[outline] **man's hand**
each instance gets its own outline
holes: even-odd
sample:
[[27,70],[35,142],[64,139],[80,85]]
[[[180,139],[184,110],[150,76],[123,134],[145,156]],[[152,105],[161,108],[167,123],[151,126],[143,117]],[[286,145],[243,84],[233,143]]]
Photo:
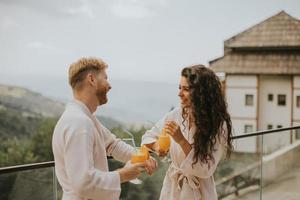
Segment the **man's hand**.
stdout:
[[116,170],[119,174],[120,175],[121,183],[127,182],[138,177],[141,173],[145,167],[146,165],[146,163],[138,163],[134,164],[129,164],[124,166],[126,167],[121,168],[117,170]]

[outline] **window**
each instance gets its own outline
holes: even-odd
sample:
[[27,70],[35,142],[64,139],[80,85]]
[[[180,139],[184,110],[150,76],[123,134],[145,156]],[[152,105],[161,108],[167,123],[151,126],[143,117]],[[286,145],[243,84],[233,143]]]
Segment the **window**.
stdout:
[[244,128],[244,133],[248,133],[253,132],[253,126],[251,125],[245,125]]
[[284,126],[281,125],[277,125],[277,128],[282,128]]
[[268,94],[268,101],[273,101],[273,94]]
[[245,97],[245,105],[248,106],[253,106],[254,102],[254,96],[250,94],[246,94]]
[[270,124],[268,124],[267,127],[268,130],[273,129],[273,126]]
[[296,99],[296,106],[299,107],[300,107],[300,96],[297,96]]
[[286,104],[286,95],[280,94],[278,96],[278,105],[281,106],[285,106]]

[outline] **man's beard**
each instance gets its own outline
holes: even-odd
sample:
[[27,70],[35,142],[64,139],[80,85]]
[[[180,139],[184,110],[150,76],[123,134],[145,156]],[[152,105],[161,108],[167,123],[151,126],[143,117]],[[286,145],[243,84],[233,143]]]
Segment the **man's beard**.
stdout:
[[99,89],[96,91],[97,100],[98,98],[98,103],[99,105],[103,105],[103,104],[107,103],[108,99],[107,100],[107,95],[106,91]]

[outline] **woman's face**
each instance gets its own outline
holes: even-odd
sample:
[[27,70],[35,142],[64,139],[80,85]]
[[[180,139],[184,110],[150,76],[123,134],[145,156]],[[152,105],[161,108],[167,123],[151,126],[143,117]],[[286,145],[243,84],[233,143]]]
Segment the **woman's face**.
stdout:
[[179,91],[178,95],[180,98],[181,102],[181,106],[184,107],[190,107],[191,103],[190,98],[190,90],[189,85],[187,80],[188,79],[182,76],[181,77],[179,87]]

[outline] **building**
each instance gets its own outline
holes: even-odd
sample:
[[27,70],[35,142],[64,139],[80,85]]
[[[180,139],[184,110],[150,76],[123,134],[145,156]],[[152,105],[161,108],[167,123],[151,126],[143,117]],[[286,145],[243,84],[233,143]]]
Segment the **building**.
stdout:
[[[295,125],[300,125],[300,20],[293,17],[283,11],[246,30],[232,37],[224,42],[224,56],[216,59],[209,62],[211,68],[215,71],[225,73],[224,87],[229,111],[231,115],[235,134],[237,135],[259,130],[263,130],[290,126]],[[265,152],[271,152],[283,146],[287,145],[300,138],[300,133],[295,134],[275,134],[264,136],[263,143],[263,148]],[[259,152],[261,149],[261,138],[257,137],[246,141],[240,140],[237,144],[236,150],[244,152]]]

